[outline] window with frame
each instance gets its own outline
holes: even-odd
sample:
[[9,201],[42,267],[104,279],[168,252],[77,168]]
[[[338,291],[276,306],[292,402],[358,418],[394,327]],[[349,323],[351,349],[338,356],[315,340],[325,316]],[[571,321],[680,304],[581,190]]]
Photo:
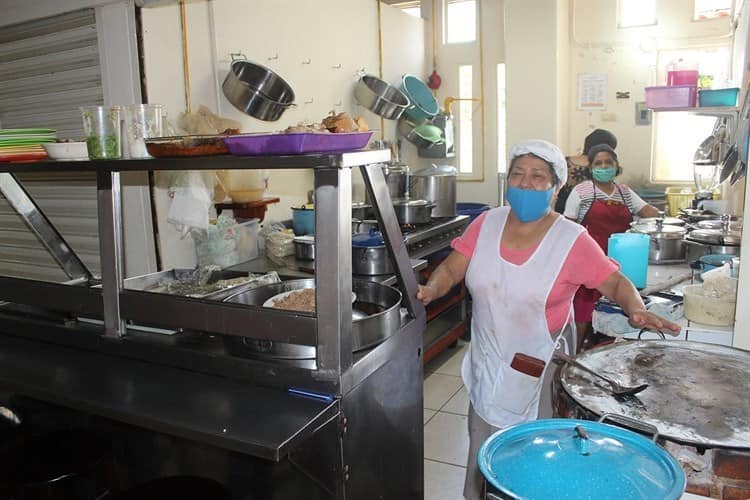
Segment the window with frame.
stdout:
[[388,2],[392,6],[397,8],[401,10],[405,13],[414,17],[421,18],[421,2],[418,0],[411,0],[409,1]]
[[450,44],[472,42],[476,41],[477,33],[477,9],[476,0],[445,0],[444,7],[445,30],[444,37],[445,43]]
[[694,0],[693,11],[693,21],[699,21],[723,18],[727,18],[731,16],[734,5],[734,0]]
[[656,0],[618,0],[618,28],[627,28],[643,26],[648,26],[657,24],[656,13]]
[[[651,181],[659,183],[674,182],[693,182],[692,162],[696,150],[702,141],[711,134],[716,121],[716,117],[695,115],[682,112],[662,112],[654,114],[652,135]],[[697,66],[702,84],[721,88],[729,85],[730,52],[728,45],[694,49],[660,51],[657,57],[657,81],[662,82],[666,81],[666,73],[678,61],[691,61]]]

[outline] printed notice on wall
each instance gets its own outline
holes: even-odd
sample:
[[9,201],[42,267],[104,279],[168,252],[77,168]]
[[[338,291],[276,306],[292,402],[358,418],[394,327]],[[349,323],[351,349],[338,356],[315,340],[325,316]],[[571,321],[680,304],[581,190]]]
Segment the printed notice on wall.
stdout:
[[583,73],[578,75],[578,110],[602,110],[606,109],[606,84],[607,78],[606,74]]

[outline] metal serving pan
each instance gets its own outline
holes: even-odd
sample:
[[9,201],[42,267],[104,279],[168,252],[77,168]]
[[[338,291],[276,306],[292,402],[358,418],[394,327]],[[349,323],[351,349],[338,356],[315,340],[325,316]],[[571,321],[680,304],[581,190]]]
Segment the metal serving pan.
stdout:
[[[392,287],[369,281],[353,280],[352,288],[357,297],[353,304],[352,347],[355,352],[375,345],[383,341],[399,328],[401,319],[399,310],[402,296],[400,292]],[[229,352],[236,355],[296,360],[316,359],[316,347],[312,346],[284,343],[245,337],[225,336],[225,343]],[[301,279],[287,281],[238,292],[224,300],[228,302],[260,306],[269,299],[283,292],[315,287],[315,279]]]
[[[247,272],[223,270],[217,270],[211,271],[204,292],[199,289],[189,293],[179,293],[179,290],[173,291],[166,290],[168,283],[179,281],[191,283],[196,269],[170,269],[162,271],[124,279],[124,288],[130,290],[147,291],[157,293],[164,293],[220,301],[235,293],[248,282],[231,285],[218,289],[211,290],[211,285],[221,280],[225,280],[248,276]],[[164,285],[164,289],[160,289],[160,285]],[[183,290],[189,292],[187,287]]]

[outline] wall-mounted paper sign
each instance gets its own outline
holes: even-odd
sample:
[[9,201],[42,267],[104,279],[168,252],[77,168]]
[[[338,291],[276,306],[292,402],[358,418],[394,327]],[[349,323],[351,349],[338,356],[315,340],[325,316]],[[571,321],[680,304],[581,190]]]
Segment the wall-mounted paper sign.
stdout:
[[577,101],[579,110],[606,110],[606,90],[607,74],[582,73],[578,75],[578,97]]

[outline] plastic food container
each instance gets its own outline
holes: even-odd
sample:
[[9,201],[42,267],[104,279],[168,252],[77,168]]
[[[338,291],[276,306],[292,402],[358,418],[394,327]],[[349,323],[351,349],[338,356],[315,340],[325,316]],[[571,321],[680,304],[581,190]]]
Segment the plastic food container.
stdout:
[[699,91],[699,107],[721,107],[730,106],[728,107],[736,106],[740,88],[727,88],[725,89],[720,89],[710,90],[708,89]]
[[697,86],[698,78],[699,74],[697,70],[676,70],[672,71],[667,71],[667,85],[669,86],[684,85]]
[[221,231],[193,231],[191,234],[195,242],[197,261],[197,266],[217,265],[224,268],[254,259],[258,254],[258,232],[259,222],[257,218],[231,226]]
[[696,107],[697,87],[694,85],[674,85],[672,86],[657,86],[645,88],[646,104],[648,108],[655,109],[663,109],[687,107]]
[[728,326],[734,323],[735,316],[736,296],[729,296],[716,297],[705,295],[704,285],[687,285],[682,290],[684,298],[684,315],[688,320],[703,324],[717,326]]
[[693,187],[681,187],[677,186],[675,187],[667,187],[665,193],[669,208],[669,215],[675,217],[680,215],[680,210],[684,208],[690,208],[695,195]]

